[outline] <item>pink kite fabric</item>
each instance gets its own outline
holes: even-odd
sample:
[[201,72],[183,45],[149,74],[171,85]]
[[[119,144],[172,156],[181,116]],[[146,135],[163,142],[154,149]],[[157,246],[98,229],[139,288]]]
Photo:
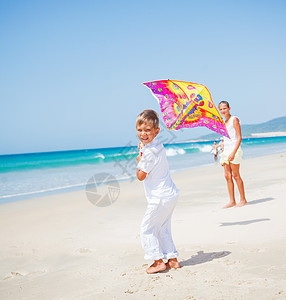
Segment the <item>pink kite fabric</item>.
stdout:
[[158,81],[154,81],[145,83],[142,83],[149,88],[157,99],[159,103],[164,121],[168,129],[173,129],[177,130],[181,128],[190,128],[200,126],[206,127],[219,134],[229,138],[229,136],[224,122],[213,102],[209,91],[204,85],[190,82],[170,80],[162,80]]

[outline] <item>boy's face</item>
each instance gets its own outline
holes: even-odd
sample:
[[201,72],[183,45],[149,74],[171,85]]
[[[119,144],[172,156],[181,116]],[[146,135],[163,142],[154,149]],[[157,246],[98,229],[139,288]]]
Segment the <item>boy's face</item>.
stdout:
[[141,125],[137,125],[136,128],[138,137],[141,142],[145,145],[149,143],[156,137],[159,132],[160,128],[156,129],[155,130],[151,124],[143,123]]
[[224,117],[228,115],[230,111],[230,107],[227,106],[227,104],[223,103],[219,105],[219,110],[222,115],[223,117],[224,115]]

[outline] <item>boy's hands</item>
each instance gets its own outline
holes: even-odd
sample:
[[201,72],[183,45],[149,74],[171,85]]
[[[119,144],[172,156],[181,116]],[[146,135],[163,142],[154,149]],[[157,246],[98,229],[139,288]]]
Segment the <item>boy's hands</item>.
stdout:
[[[148,173],[143,172],[142,170],[136,169],[136,175],[138,179],[138,180],[142,181],[146,178],[147,174]],[[145,145],[141,142],[138,143],[138,148],[140,151],[139,155],[137,157],[137,164],[141,161],[142,157],[142,149],[144,146]]]
[[145,145],[141,142],[138,143],[138,148],[140,151],[139,155],[137,157],[137,163],[139,163],[142,157],[142,150],[144,146]]
[[141,142],[138,143],[138,148],[139,150],[143,148],[144,146],[145,145]]
[[138,180],[143,181],[146,177],[147,175],[148,174],[143,171],[138,169],[136,169],[136,175],[138,179]]
[[[142,150],[144,146],[145,145],[141,142],[138,143],[138,148],[140,152],[139,155],[142,156]],[[138,158],[137,160],[137,164],[140,160],[138,162]]]

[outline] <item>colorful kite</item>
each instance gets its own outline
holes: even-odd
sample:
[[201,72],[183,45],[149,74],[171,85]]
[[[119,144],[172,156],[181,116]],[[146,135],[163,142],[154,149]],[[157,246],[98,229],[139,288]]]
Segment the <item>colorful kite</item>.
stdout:
[[160,105],[163,119],[166,124],[168,129],[173,129],[177,130],[181,128],[188,128],[202,126],[209,128],[209,129],[229,138],[229,136],[224,122],[213,102],[210,93],[206,87],[200,84],[189,82],[169,80],[160,80],[162,81],[157,81],[142,83],[149,88],[157,99]]

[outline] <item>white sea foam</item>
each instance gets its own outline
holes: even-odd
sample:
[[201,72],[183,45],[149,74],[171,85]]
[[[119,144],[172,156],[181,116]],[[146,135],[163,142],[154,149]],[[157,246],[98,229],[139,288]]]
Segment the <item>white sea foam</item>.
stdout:
[[167,148],[166,150],[166,154],[167,156],[171,156],[182,155],[186,153],[187,152],[183,149],[179,148]]
[[210,145],[205,145],[201,147],[199,147],[200,151],[206,153],[207,152],[211,152],[212,148],[212,146]]
[[99,153],[95,155],[94,158],[100,158],[105,159],[105,156],[103,154]]
[[124,152],[126,153],[121,152],[123,153],[112,154],[112,157],[119,157],[123,156],[134,155],[139,153],[139,151],[131,151],[133,152],[129,151],[131,152]]
[[23,196],[36,194],[50,192],[65,189],[76,187],[83,186],[87,185],[84,183],[83,185],[82,183],[80,184],[70,185],[53,188],[51,188],[40,190],[34,191],[21,193],[15,194],[6,195],[0,196],[0,199],[15,197],[19,196]]

